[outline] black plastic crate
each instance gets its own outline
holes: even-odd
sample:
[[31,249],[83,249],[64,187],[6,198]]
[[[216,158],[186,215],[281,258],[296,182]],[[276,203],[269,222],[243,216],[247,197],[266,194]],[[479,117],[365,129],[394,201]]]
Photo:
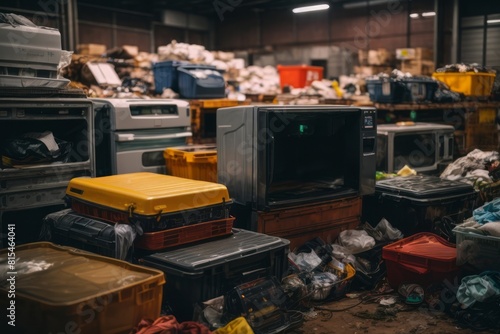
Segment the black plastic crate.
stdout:
[[178,77],[179,93],[181,97],[193,99],[210,98],[225,98],[225,81],[222,75],[218,72],[214,66],[204,65],[191,65],[178,68]]
[[444,216],[452,215],[467,210],[472,210],[475,206],[478,194],[471,185],[461,182],[442,179],[436,176],[424,175],[416,175],[418,176],[399,177],[377,181],[374,195],[365,196],[363,200],[362,220],[367,222],[374,227],[382,218],[386,218],[389,223],[400,230],[406,236],[421,232],[432,232],[436,222]]
[[127,234],[131,227],[127,227],[116,229],[115,225],[80,215],[70,209],[67,209],[51,213],[44,217],[40,239],[62,245],[80,249],[101,255],[124,260],[131,258],[133,250],[132,246],[133,242],[132,236]]
[[155,88],[155,93],[161,94],[164,88],[169,88],[177,92],[179,91],[178,82],[178,73],[177,69],[181,66],[186,66],[192,63],[185,61],[165,61],[161,62],[154,63],[152,67],[153,71]]
[[193,316],[196,305],[204,301],[221,296],[238,285],[263,277],[274,276],[280,281],[288,267],[289,240],[241,229],[233,229],[233,234],[229,237],[219,239],[160,253],[145,256],[139,260],[140,264],[162,270],[165,274],[168,283],[164,286],[164,305],[181,321],[191,320]]
[[392,78],[382,77],[378,79],[370,79],[366,80],[366,84],[369,95],[371,101],[375,102],[386,103],[399,103],[404,101],[406,96],[406,88],[404,83],[400,80],[396,80]]

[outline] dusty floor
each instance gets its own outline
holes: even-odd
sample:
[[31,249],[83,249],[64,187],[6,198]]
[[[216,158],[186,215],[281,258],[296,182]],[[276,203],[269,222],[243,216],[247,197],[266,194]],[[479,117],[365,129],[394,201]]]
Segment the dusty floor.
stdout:
[[416,334],[420,333],[433,334],[460,333],[464,334],[477,333],[469,329],[462,329],[457,326],[450,317],[441,312],[430,312],[425,308],[411,307],[405,311],[400,311],[392,315],[388,315],[383,319],[371,319],[369,315],[374,315],[379,305],[375,303],[360,304],[347,310],[341,310],[359,302],[356,300],[345,299],[329,304],[322,305],[322,307],[331,309],[336,311],[315,310],[308,313],[304,324],[299,328],[287,332],[291,334],[309,334],[313,333],[317,334],[344,333],[354,334],[359,333],[368,333],[372,334],[383,333],[391,333],[398,334],[409,333]]
[[[382,298],[387,299],[393,297],[397,302],[388,306],[380,305],[381,298],[366,298],[363,293],[351,292],[349,296],[337,301],[312,305],[310,311],[303,312],[305,321],[298,327],[284,332],[290,334],[326,334],[335,333],[341,334],[345,333],[354,334],[366,333],[373,334],[401,334],[405,333],[416,334],[422,333],[429,334],[437,334],[458,333],[463,334],[480,333],[467,328],[462,328],[446,313],[430,309],[425,303],[418,306],[405,305],[399,298],[397,293],[384,294]],[[481,331],[481,333],[500,333],[491,329],[490,331]],[[439,310],[439,306],[435,309]]]

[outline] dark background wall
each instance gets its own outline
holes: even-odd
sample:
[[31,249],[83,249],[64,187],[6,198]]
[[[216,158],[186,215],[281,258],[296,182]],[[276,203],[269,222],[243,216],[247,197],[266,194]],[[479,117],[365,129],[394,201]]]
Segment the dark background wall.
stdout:
[[[101,43],[110,48],[126,44],[138,46],[140,51],[155,52],[159,46],[168,44],[171,40],[204,45],[210,50],[247,51],[250,55],[296,47],[323,46],[344,48],[351,51],[385,48],[391,51],[401,47],[423,47],[436,49],[438,67],[453,60],[473,60],[487,65],[500,63],[500,35],[500,24],[490,25],[485,22],[493,14],[500,14],[500,1],[482,0],[458,0],[458,25],[453,22],[453,5],[456,0],[411,0],[391,1],[384,4],[353,8],[348,8],[353,1],[333,0],[328,11],[296,15],[289,9],[255,10],[243,4],[219,16],[212,12],[209,28],[197,29],[169,25],[162,21],[162,10],[148,10],[148,6],[137,0],[142,5],[139,10],[117,5],[122,0],[115,0],[104,2],[96,0],[3,0],[0,4],[0,11],[18,13],[31,19],[37,24],[58,28],[62,33],[63,47],[84,43]],[[433,11],[438,8],[438,17],[410,19],[409,13]],[[74,3],[75,22],[69,23],[68,3]],[[453,36],[458,34],[457,40],[454,46]],[[467,25],[474,18],[476,23]]]
[[290,11],[272,11],[260,13],[239,11],[226,15],[224,21],[217,23],[215,32],[216,40],[215,47],[221,49],[233,49],[262,48],[271,46],[298,45],[338,45],[347,44],[357,49],[372,49],[381,48],[394,49],[400,47],[423,47],[432,48],[434,37],[434,18],[410,19],[408,15],[413,11],[434,11],[434,0],[423,0],[413,4],[402,2],[391,3],[363,8],[345,8],[342,4],[332,5],[328,11],[324,11],[299,15],[294,14]]

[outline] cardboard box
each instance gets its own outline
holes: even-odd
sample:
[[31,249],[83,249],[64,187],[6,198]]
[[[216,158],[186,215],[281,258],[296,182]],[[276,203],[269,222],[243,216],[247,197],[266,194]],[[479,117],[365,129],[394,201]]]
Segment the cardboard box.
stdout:
[[354,70],[355,74],[358,74],[364,77],[380,74],[378,73],[385,73],[390,74],[392,70],[392,67],[388,66],[354,66]]
[[383,48],[379,48],[381,49],[373,50],[369,50],[368,53],[368,64],[371,65],[390,65],[393,60],[393,53],[392,53],[387,50]]
[[107,49],[106,45],[100,44],[81,44],[77,45],[77,53],[84,55],[89,55],[100,56],[106,53]]
[[123,50],[127,52],[130,56],[134,57],[138,56],[139,52],[139,50],[138,46],[132,45],[122,45]]
[[358,61],[360,66],[367,66],[368,64],[368,51],[363,50],[359,50],[358,53]]
[[400,49],[396,49],[396,57],[397,59],[406,60],[433,60],[433,50],[425,48],[398,48]]
[[402,60],[401,65],[401,71],[406,73],[407,72],[413,75],[422,75],[431,76],[435,70],[435,66],[433,61],[425,60],[419,60],[413,59],[415,60]]

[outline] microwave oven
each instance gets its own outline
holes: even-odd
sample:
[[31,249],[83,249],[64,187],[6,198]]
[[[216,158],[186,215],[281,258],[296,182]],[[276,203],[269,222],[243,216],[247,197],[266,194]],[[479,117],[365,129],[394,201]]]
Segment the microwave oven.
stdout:
[[306,105],[285,106],[261,105],[221,108],[217,110],[217,168],[218,182],[226,185],[234,202],[241,205],[250,206],[252,210],[267,211],[292,206],[352,196],[359,196],[373,193],[375,185],[376,145],[376,110],[372,108],[363,108],[327,105],[318,106]]
[[138,99],[92,98],[95,114],[95,130],[96,172],[97,176],[102,176],[138,172],[149,172],[165,174],[166,170],[164,154],[165,148],[186,145],[187,141],[192,135],[190,125],[189,102],[175,99]]
[[380,124],[377,128],[377,170],[391,173],[396,172],[406,165],[420,173],[426,173],[430,174],[439,172],[439,165],[453,162],[454,146],[454,127],[446,124],[402,122],[394,124]]

